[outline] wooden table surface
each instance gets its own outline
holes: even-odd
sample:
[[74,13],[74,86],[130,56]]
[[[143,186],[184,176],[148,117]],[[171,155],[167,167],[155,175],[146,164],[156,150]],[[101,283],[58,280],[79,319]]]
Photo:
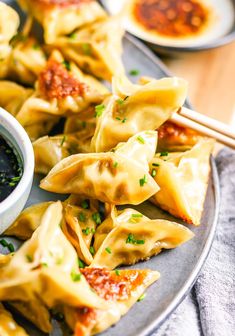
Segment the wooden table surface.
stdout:
[[199,112],[218,119],[219,120],[235,126],[235,42],[231,43],[231,44],[212,50],[188,54],[177,55],[177,57],[163,58],[163,60],[173,74],[183,77],[189,81],[189,98],[195,109]]

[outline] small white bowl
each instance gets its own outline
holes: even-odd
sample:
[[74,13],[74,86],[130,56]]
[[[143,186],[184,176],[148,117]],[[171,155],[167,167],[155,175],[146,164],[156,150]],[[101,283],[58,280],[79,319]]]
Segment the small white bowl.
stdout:
[[34,154],[32,145],[30,140],[27,134],[24,129],[14,117],[4,109],[0,108],[0,134],[8,140],[13,146],[20,156],[22,160],[23,164],[23,174],[21,180],[11,194],[4,200],[0,204],[0,234],[2,234],[12,223],[23,209],[25,205],[29,195],[31,188],[33,179],[34,167]]

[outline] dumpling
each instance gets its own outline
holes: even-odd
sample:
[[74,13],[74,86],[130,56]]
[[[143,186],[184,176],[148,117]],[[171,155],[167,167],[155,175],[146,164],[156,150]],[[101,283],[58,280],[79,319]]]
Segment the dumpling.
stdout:
[[144,86],[134,85],[121,78],[122,79],[115,78],[113,85],[115,94],[103,102],[103,109],[97,117],[97,127],[92,142],[92,151],[99,152],[107,151],[116,146],[119,142],[126,141],[132,136],[140,131],[155,130],[165,122],[175,112],[182,106],[185,100],[187,92],[187,84],[183,79],[177,78],[165,78],[158,80],[154,80]]
[[86,72],[88,72],[99,78],[111,81],[113,75],[120,75],[125,73],[121,58],[122,50],[122,38],[124,34],[120,19],[119,17],[113,17],[104,19],[89,25],[75,32],[70,36],[58,38],[53,44],[58,49],[69,59],[76,63],[81,68]]
[[32,89],[24,88],[24,87],[13,82],[9,81],[0,80],[0,106],[7,110],[10,113],[14,116],[16,116],[23,104],[27,99],[29,96],[33,94],[33,90]]
[[203,206],[206,194],[210,169],[210,156],[213,149],[214,140],[210,139],[206,139],[201,141],[189,150],[185,152],[177,153],[173,153],[163,152],[156,155],[150,164],[151,173],[155,180],[159,184],[160,189],[151,199],[151,201],[173,215],[182,219],[189,223],[196,225],[199,225],[203,209]]
[[90,149],[90,145],[91,139],[94,133],[95,125],[93,124],[86,124],[84,128],[79,132],[72,134],[66,134],[49,137],[50,136],[46,136],[37,140],[33,144],[34,151],[35,157],[35,172],[37,173],[48,174],[51,169],[59,162],[63,159],[73,154],[84,153],[89,153]]
[[40,72],[42,71],[46,64],[46,57],[43,50],[38,42],[34,38],[30,37],[26,37],[22,35],[19,35],[19,38],[15,37],[15,41],[11,43],[12,49],[7,60],[7,70],[4,74],[0,72],[0,78],[7,78],[28,85],[33,85],[35,82]]
[[10,312],[7,311],[1,303],[0,304],[0,335],[3,336],[26,336],[28,335],[25,330],[16,323],[12,316]]
[[12,38],[17,32],[20,23],[18,14],[17,13],[14,9],[7,5],[3,2],[0,2],[0,70],[0,77],[3,72],[4,72],[2,68],[5,68],[4,62],[5,60],[9,55],[11,51],[11,47],[9,43]]
[[171,249],[176,247],[191,239],[194,235],[189,229],[179,224],[165,220],[160,219],[152,220],[133,209],[126,209],[114,214],[105,220],[97,229],[95,235],[94,250],[96,251],[91,267],[104,267],[109,269],[113,269],[120,265],[129,265],[137,263],[138,261],[147,259],[154,255],[159,254],[162,249]]
[[85,79],[82,83],[77,77],[76,66],[65,61],[64,60],[59,52],[55,51],[51,56],[48,61],[45,69],[40,73],[35,92],[24,104],[16,116],[17,120],[24,126],[29,126],[47,121],[52,121],[56,118],[76,114],[85,110],[90,106],[99,104],[105,97],[95,89],[94,89],[86,84]]
[[26,240],[30,238],[35,230],[37,229],[41,222],[43,216],[45,212],[52,203],[53,202],[43,202],[45,203],[41,203],[33,205],[23,210],[21,213],[8,229],[4,232],[4,235],[10,236],[14,236],[22,240]]
[[126,144],[122,144],[113,152],[104,153],[82,154],[73,155],[59,162],[41,182],[40,187],[45,190],[64,194],[68,193],[81,195],[85,197],[100,200],[100,201],[115,204],[137,204],[141,203],[149,197],[157,192],[158,186],[148,172],[148,163],[153,157],[155,152],[157,141],[157,132],[151,131],[147,131],[139,133],[130,139]]
[[89,24],[95,21],[106,17],[106,14],[102,8],[97,1],[89,0],[91,1],[83,0],[18,0],[22,8],[35,18],[42,26],[44,30],[44,38],[47,43],[52,43],[58,36],[70,34],[76,29],[84,25]]
[[161,125],[158,129],[158,144],[157,149],[159,152],[164,151],[178,151],[182,152],[183,151],[188,150],[191,148],[198,142],[202,139],[202,136],[193,130],[192,129],[181,126],[178,125],[170,121],[168,121]]
[[84,336],[94,335],[103,331],[119,321],[121,317],[126,314],[129,310],[143,294],[147,287],[148,287],[158,279],[160,275],[157,271],[145,270],[123,270],[109,271],[105,269],[90,268],[86,268],[81,270],[81,271],[93,290],[108,303],[108,309],[102,311],[97,309],[89,309],[86,307],[76,309],[65,306],[64,309],[65,320],[73,331],[75,335]]
[[30,316],[34,316],[38,327],[40,327],[40,308],[42,312],[47,308],[51,308],[69,302],[70,306],[77,307],[81,307],[86,306],[92,308],[106,309],[106,303],[91,290],[89,285],[82,274],[79,272],[78,263],[76,252],[63,233],[60,226],[62,219],[62,206],[60,202],[56,202],[48,207],[42,218],[41,223],[30,239],[22,245],[5,267],[1,268],[0,277],[0,300],[18,302],[23,302],[26,306],[29,302],[38,301],[35,305],[35,311],[32,311],[33,305],[29,304],[30,310]]

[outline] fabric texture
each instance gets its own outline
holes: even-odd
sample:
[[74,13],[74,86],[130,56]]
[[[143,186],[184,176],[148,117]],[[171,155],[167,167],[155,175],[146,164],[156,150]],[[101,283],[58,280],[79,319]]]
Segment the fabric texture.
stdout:
[[219,220],[216,235],[208,258],[191,292],[170,317],[152,336],[235,336],[235,151],[225,148],[217,156],[216,161],[220,180],[221,198]]

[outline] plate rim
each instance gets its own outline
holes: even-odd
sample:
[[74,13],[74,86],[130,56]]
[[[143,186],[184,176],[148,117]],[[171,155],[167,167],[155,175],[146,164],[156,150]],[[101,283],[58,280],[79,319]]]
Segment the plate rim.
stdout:
[[[211,229],[209,233],[208,237],[201,254],[195,266],[190,275],[186,280],[184,284],[176,296],[160,315],[152,318],[152,322],[150,324],[137,334],[134,336],[149,336],[160,327],[186,297],[196,281],[202,268],[206,261],[208,257],[214,240],[219,217],[220,203],[220,188],[218,171],[216,166],[215,159],[212,155],[210,161],[211,169],[212,187],[215,200],[215,211],[213,221],[211,225]],[[172,75],[168,68],[164,64],[145,44],[135,37],[129,33],[125,33],[125,37],[129,42],[133,44],[139,49],[154,63],[158,66],[165,72],[167,76],[172,76]],[[190,105],[189,101],[187,100],[189,105]]]

